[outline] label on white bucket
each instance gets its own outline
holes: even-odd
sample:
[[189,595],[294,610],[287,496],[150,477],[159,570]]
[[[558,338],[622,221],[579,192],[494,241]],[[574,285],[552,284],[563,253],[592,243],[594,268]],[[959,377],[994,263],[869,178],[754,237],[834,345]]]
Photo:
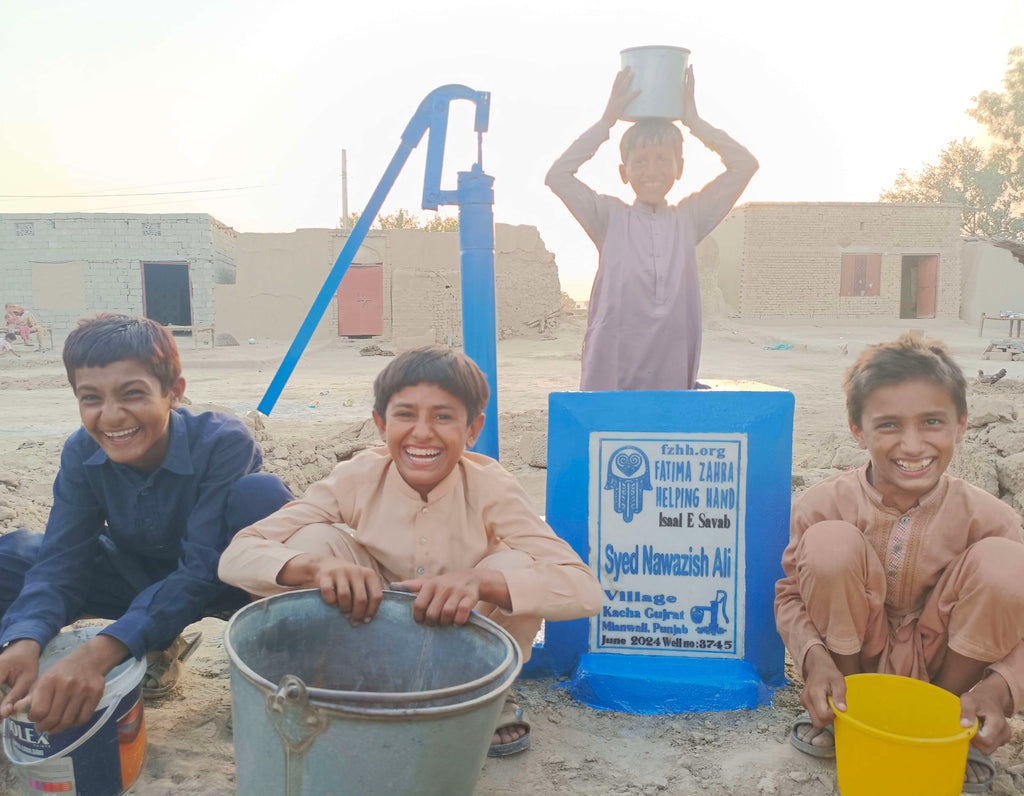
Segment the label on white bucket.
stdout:
[[[39,732],[25,714],[17,714],[3,720],[3,749],[16,771],[22,794],[33,796],[42,793],[62,793],[68,796],[118,796],[133,784],[140,774],[145,757],[146,739],[141,686],[146,666],[144,659],[136,660],[129,658],[107,673],[104,693],[92,718],[87,722],[54,735]],[[62,632],[47,645],[40,658],[41,672],[102,630],[98,626]]]
[[[97,711],[89,722],[52,736],[37,731],[32,723],[5,719],[3,725],[5,743],[16,756],[12,759],[22,794],[29,796],[44,793],[61,793],[67,796],[117,796],[133,784],[141,772],[145,757],[146,741],[141,685],[137,683],[130,693],[123,697],[116,706],[110,720],[105,720],[105,711]],[[93,734],[78,747],[75,743],[93,730]],[[62,750],[69,750],[68,754],[61,756]]]
[[19,768],[16,771],[20,785],[24,793],[57,793],[72,794],[76,793],[76,785],[73,762],[68,758],[59,758],[55,760],[42,761],[32,766],[30,770]]

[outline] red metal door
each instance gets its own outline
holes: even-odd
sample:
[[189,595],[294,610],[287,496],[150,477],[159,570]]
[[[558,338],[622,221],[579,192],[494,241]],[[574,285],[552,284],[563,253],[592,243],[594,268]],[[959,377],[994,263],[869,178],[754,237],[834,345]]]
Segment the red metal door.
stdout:
[[918,274],[916,304],[916,318],[932,318],[936,317],[937,297],[937,277],[938,255],[920,257],[918,265]]
[[337,291],[338,331],[339,336],[360,336],[379,335],[383,333],[383,266],[378,265],[353,265],[349,267]]

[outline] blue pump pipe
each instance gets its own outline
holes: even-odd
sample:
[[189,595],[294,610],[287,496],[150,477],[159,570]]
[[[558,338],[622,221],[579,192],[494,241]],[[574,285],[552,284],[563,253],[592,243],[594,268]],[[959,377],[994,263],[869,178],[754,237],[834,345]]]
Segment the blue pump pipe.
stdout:
[[[258,407],[263,414],[270,414],[379,211],[383,202],[412,151],[429,130],[422,208],[436,210],[439,205],[458,204],[460,232],[463,341],[466,354],[477,363],[486,376],[490,391],[486,412],[488,420],[474,449],[498,459],[498,422],[496,363],[496,324],[494,274],[493,178],[484,173],[482,167],[482,134],[488,127],[490,94],[452,83],[438,88],[425,97],[402,134],[400,144],[315,299]],[[478,159],[469,172],[459,172],[457,191],[441,191],[440,183],[450,102],[459,98],[475,103],[474,129],[478,136]]]

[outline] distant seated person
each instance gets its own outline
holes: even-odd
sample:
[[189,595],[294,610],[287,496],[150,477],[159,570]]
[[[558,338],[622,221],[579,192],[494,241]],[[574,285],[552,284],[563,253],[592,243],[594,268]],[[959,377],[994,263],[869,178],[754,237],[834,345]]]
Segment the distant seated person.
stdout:
[[28,344],[30,332],[36,332],[39,349],[44,349],[43,329],[37,322],[31,312],[25,310],[22,306],[11,303],[6,303],[5,308],[4,326],[10,330],[19,333],[24,343]]
[[[0,683],[11,687],[0,703],[2,717],[25,709],[39,732],[58,733],[91,719],[104,690],[106,674],[130,656],[148,661],[142,689],[143,697],[162,697],[171,691],[199,637],[182,638],[184,628],[205,616],[226,616],[249,602],[248,593],[224,585],[215,575],[220,554],[237,531],[272,513],[293,497],[278,477],[260,472],[262,452],[246,426],[236,418],[212,412],[194,414],[178,407],[185,390],[177,348],[168,330],[148,319],[105,313],[82,321],[66,340],[62,356],[83,424],[65,443],[53,491],[53,505],[43,535],[22,528],[0,537]],[[114,621],[39,675],[41,649],[64,627],[84,614]]]
[[8,354],[12,354],[16,357],[21,357],[14,349],[12,343],[17,339],[18,335],[13,332],[8,332],[4,334],[4,339],[0,340],[0,356]]
[[[429,346],[404,352],[387,365],[374,381],[374,421],[386,444],[338,464],[328,477],[310,486],[304,497],[239,533],[222,556],[219,572],[223,581],[263,596],[300,588],[318,588],[325,603],[336,605],[354,626],[372,620],[388,587],[416,593],[412,618],[430,625],[464,625],[474,610],[508,630],[528,659],[542,619],[567,620],[597,614],[601,592],[594,574],[531,508],[529,498],[513,476],[492,458],[467,451],[481,434],[489,391],[485,377],[471,358],[441,347]],[[528,748],[530,724],[509,695],[492,739],[489,756],[508,755]]]
[[808,489],[792,508],[791,539],[781,559],[785,577],[776,584],[776,625],[805,683],[800,699],[807,711],[796,718],[789,741],[797,748],[816,757],[835,757],[831,698],[837,711],[846,711],[846,676],[861,673],[896,674],[932,683],[960,697],[961,727],[981,727],[972,740],[963,783],[964,792],[982,792],[990,787],[996,771],[989,755],[1012,738],[1008,718],[1024,708],[1024,548],[1020,514],[996,497],[945,472],[967,427],[966,380],[943,343],[906,334],[893,342],[868,347],[850,367],[844,384],[851,432],[870,457],[865,467],[841,473]]

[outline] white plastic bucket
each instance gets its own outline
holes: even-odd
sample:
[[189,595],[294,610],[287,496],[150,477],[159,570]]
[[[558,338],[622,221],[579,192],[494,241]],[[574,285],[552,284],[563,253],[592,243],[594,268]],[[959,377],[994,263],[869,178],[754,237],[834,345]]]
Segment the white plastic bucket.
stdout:
[[[129,788],[140,775],[145,758],[146,740],[141,685],[146,669],[145,660],[128,659],[107,673],[104,693],[92,718],[84,724],[52,736],[37,731],[34,724],[22,713],[3,720],[3,750],[12,764],[24,796],[58,792],[67,796],[116,796]],[[40,673],[99,633],[101,627],[89,627],[62,632],[47,645],[40,657]]]
[[687,68],[690,51],[685,48],[673,46],[640,46],[621,50],[621,66],[631,68],[633,75],[631,89],[642,92],[625,108],[622,118],[627,121],[635,121],[649,117],[657,117],[675,120],[682,118],[684,109],[683,81]]

